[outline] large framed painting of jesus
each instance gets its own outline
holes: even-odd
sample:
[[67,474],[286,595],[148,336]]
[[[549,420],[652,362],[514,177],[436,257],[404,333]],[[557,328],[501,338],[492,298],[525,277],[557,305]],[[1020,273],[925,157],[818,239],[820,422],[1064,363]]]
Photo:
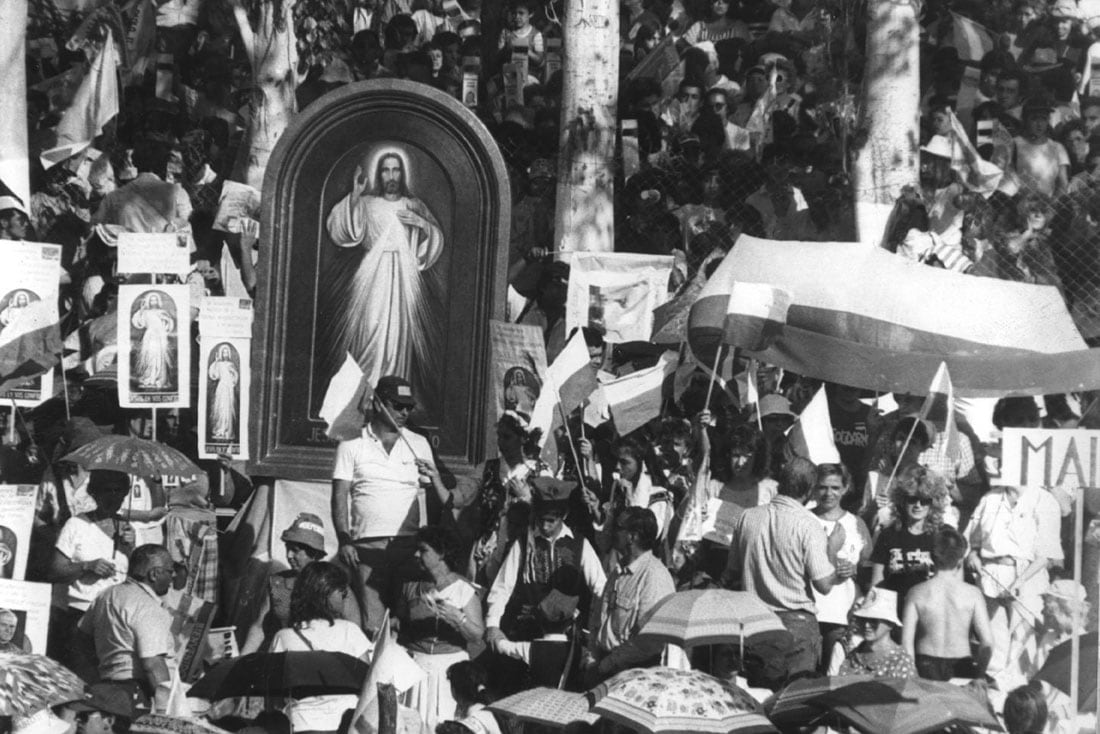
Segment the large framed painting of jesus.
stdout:
[[254,331],[253,434],[257,443],[252,473],[283,478],[329,480],[336,443],[328,438],[319,412],[330,382],[350,354],[374,385],[382,375],[397,374],[411,381],[417,406],[409,421],[425,433],[440,456],[458,464],[481,461],[491,434],[485,412],[489,365],[489,320],[503,316],[506,281],[510,189],[502,157],[488,132],[470,111],[450,97],[431,88],[400,80],[376,80],[348,85],[311,104],[280,138],[265,173],[257,309]]

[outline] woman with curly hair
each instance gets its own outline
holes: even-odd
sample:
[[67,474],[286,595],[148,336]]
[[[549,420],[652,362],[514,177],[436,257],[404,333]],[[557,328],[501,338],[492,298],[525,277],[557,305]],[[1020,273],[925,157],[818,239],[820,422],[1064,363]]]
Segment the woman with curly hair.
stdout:
[[[316,561],[303,567],[291,596],[288,627],[277,632],[272,641],[271,652],[304,651],[320,650],[343,653],[367,660],[372,648],[371,643],[357,625],[339,617],[349,590],[347,573],[343,568],[330,562]],[[339,730],[341,718],[346,710],[355,707],[358,696],[349,694],[310,696],[291,702],[286,709],[294,734],[306,732],[333,734]]]
[[499,456],[486,461],[483,466],[477,496],[473,501],[476,512],[477,535],[474,541],[467,570],[469,578],[487,589],[492,584],[511,539],[524,532],[527,524],[531,494],[529,479],[545,472],[545,467],[538,459],[541,430],[529,428],[529,418],[516,410],[506,410],[497,423],[497,441]]
[[417,546],[416,557],[422,572],[422,578],[404,584],[394,608],[394,614],[401,622],[400,641],[410,652],[413,658],[427,673],[427,677],[408,692],[406,704],[417,710],[430,729],[434,729],[438,722],[454,718],[456,714],[456,704],[445,674],[452,665],[469,659],[468,645],[482,638],[485,628],[481,601],[475,586],[455,571],[459,562],[459,546],[457,540],[447,529],[437,526],[419,528],[416,536]]
[[881,586],[896,592],[898,604],[903,606],[906,593],[915,585],[929,579],[933,568],[931,553],[935,533],[943,523],[944,513],[950,503],[946,482],[942,476],[920,465],[910,465],[902,470],[892,490],[893,522],[882,527],[871,553],[872,571],[871,586]]

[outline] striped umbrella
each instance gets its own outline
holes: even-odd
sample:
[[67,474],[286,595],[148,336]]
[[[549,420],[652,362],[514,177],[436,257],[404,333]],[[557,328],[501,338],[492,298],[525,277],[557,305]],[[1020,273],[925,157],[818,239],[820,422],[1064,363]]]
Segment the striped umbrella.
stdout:
[[687,647],[728,643],[741,643],[758,634],[786,629],[777,615],[752,593],[719,589],[679,591],[658,604],[640,631],[640,636],[656,641]]
[[590,706],[588,698],[585,694],[572,692],[546,687],[536,687],[509,696],[487,706],[492,711],[524,721],[550,727],[563,729],[575,723],[595,724],[599,716],[589,711]]
[[153,477],[163,475],[189,477],[197,475],[202,471],[182,453],[162,443],[126,436],[110,435],[91,441],[61,459],[75,463],[87,469],[113,470],[141,477]]
[[731,734],[738,731],[751,734],[777,731],[764,716],[759,705],[748,693],[734,685],[697,671],[686,671],[662,667],[623,671],[591,690],[588,695],[593,701],[592,712],[637,731],[654,734]]

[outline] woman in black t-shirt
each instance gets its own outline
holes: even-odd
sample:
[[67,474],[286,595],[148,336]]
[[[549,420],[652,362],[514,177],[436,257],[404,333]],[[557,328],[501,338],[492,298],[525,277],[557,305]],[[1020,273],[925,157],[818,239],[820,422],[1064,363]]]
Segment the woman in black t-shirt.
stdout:
[[871,586],[881,585],[897,592],[899,610],[909,589],[929,578],[932,572],[931,550],[934,534],[943,523],[944,511],[950,501],[945,481],[940,475],[922,466],[912,465],[902,471],[893,489],[894,521],[882,529],[876,540],[871,554],[872,570]]

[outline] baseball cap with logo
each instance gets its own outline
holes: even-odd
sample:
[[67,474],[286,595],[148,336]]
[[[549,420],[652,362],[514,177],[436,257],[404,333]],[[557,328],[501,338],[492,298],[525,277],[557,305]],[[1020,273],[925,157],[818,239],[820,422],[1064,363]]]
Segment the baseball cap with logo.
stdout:
[[405,379],[395,375],[388,375],[380,378],[375,388],[375,392],[378,398],[399,406],[415,407],[415,402],[411,384]]
[[297,543],[324,553],[324,529],[322,520],[316,515],[308,513],[300,513],[286,530],[282,533],[281,538],[284,542],[290,542]]

